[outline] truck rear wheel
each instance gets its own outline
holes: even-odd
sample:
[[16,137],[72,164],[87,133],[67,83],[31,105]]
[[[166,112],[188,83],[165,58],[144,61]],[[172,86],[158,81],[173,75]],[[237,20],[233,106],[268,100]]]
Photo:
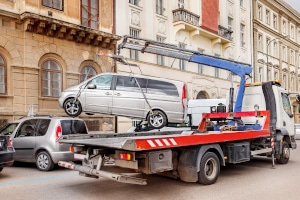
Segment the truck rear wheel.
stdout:
[[290,156],[290,150],[289,146],[287,142],[283,141],[282,144],[282,154],[278,155],[280,156],[276,158],[276,159],[279,164],[287,164],[289,160]]
[[218,157],[215,153],[211,152],[208,152],[203,155],[203,156],[200,163],[200,170],[198,173],[198,182],[205,185],[209,185],[214,183],[217,181],[220,171],[220,162]]

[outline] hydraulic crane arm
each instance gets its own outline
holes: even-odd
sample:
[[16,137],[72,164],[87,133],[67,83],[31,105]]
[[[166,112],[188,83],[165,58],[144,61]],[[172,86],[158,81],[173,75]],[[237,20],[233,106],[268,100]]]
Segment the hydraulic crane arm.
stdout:
[[198,52],[186,49],[179,48],[175,45],[159,42],[152,40],[128,36],[124,36],[122,43],[118,47],[118,51],[123,48],[125,48],[139,51],[158,55],[170,57],[178,59],[184,60],[195,63],[202,64],[222,69],[227,70],[240,77],[241,78],[240,82],[240,86],[237,97],[234,111],[239,112],[241,111],[244,93],[245,76],[250,75],[252,71],[252,67],[248,64],[243,63],[230,60],[222,58],[202,54]]

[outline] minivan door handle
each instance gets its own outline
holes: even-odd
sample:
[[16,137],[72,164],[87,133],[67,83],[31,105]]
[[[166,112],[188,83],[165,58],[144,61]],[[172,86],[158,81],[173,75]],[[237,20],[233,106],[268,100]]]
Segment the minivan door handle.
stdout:
[[108,92],[106,92],[105,95],[112,95],[112,93]]
[[114,95],[118,96],[121,96],[121,93],[117,93]]

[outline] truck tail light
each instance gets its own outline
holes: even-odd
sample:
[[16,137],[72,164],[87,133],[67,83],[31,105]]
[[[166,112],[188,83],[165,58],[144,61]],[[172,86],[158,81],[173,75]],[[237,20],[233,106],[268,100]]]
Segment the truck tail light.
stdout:
[[74,153],[75,151],[73,146],[70,146],[69,149],[70,152]]
[[123,160],[132,161],[133,159],[133,155],[130,153],[119,153],[119,157],[118,155],[119,159]]
[[182,107],[185,108],[185,99],[187,98],[186,95],[186,85],[183,85],[182,90]]
[[[55,138],[56,136],[56,141],[60,140],[59,139],[62,135],[62,129],[60,125],[56,127]],[[61,144],[60,142],[59,144]]]

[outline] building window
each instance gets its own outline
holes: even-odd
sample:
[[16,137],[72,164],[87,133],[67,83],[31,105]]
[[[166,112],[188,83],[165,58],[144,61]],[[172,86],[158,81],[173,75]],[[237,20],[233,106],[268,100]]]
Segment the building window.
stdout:
[[257,81],[262,82],[263,80],[263,68],[261,67],[259,67],[259,80]]
[[62,12],[63,8],[63,0],[42,0],[42,5],[46,7],[49,7],[54,9],[61,10]]
[[60,93],[61,93],[62,79],[61,67],[60,66],[56,61],[52,60],[46,60],[42,65],[42,96],[49,97],[59,97]]
[[290,59],[290,64],[294,65],[294,51],[292,49],[291,51],[290,54],[291,52]]
[[259,20],[262,20],[262,7],[259,3],[258,6],[257,10],[259,10],[257,12],[258,16],[257,16]]
[[80,73],[80,82],[82,82],[96,75],[97,73],[95,69],[94,70],[93,66],[84,66]]
[[184,8],[184,3],[185,5],[184,1],[185,0],[178,0],[178,8]]
[[165,8],[163,6],[163,0],[156,0],[156,14],[163,15],[164,15]]
[[[179,69],[181,70],[185,70],[186,66],[186,64],[185,60],[180,59],[179,62]],[[186,45],[186,44],[180,42],[179,44],[179,48],[184,49],[185,49]]]
[[276,29],[277,29],[277,15],[273,15],[273,28]]
[[276,70],[274,73],[274,79],[277,80],[278,80],[279,76],[278,77],[278,72]]
[[271,55],[271,53],[270,48],[271,50],[270,45],[270,38],[266,38],[266,49],[267,55]]
[[244,39],[245,33],[244,34],[245,29],[245,25],[241,24],[240,27],[240,37],[241,47],[244,47],[245,45],[245,37]]
[[292,90],[289,90],[293,92],[294,90],[294,77],[291,77],[291,84],[290,89]]
[[228,29],[231,30],[232,30],[233,20],[233,18],[229,17],[228,18]]
[[266,10],[266,23],[270,25],[270,11],[268,10]]
[[278,57],[277,52],[277,42],[274,42],[273,47],[273,55],[274,57]]
[[258,36],[258,50],[261,51],[262,51],[263,47],[262,49],[262,36],[260,33]]
[[244,7],[244,1],[242,0],[240,0],[240,6],[243,7]]
[[285,35],[286,31],[286,21],[284,19],[283,21],[282,25],[283,23],[282,30]]
[[[159,65],[164,66],[165,64],[165,57],[161,55],[157,55],[157,65]],[[157,36],[157,41],[160,42],[165,42],[165,38],[161,37],[162,36]]]
[[[129,32],[130,36],[135,37],[139,37],[140,33],[140,30],[132,28],[130,28]],[[132,50],[131,48],[130,53],[130,58],[136,60],[140,59],[139,58],[139,55],[137,50]]]
[[294,30],[295,30],[293,25],[291,25],[291,34],[290,32],[291,39],[294,39]]
[[283,83],[282,87],[283,85],[283,88],[287,89],[287,83],[286,85],[287,80],[285,72],[283,75],[283,81],[282,81]]
[[2,56],[0,54],[0,94],[5,94],[6,92],[6,73],[5,75],[6,71],[6,64]]
[[[205,67],[201,64],[198,64],[198,72],[199,74],[203,74],[203,67]],[[203,54],[204,53],[204,49],[202,49],[198,48],[198,52],[201,54]]]
[[81,24],[86,27],[88,27],[94,29],[98,29],[98,12],[99,14],[98,7],[98,1],[96,0],[81,0]]
[[286,61],[287,60],[286,53],[286,48],[284,45],[282,48],[282,57],[283,61]]
[[139,6],[139,4],[140,0],[129,0],[129,3],[134,5]]

